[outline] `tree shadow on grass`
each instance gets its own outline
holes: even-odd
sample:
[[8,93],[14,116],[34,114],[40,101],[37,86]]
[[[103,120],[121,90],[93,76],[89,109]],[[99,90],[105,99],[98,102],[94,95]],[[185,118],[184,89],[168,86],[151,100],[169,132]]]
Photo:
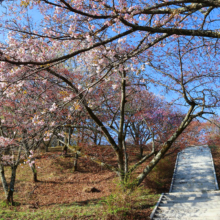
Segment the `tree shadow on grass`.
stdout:
[[[39,184],[37,183],[42,184],[54,184],[58,185],[73,184],[79,184],[79,182],[77,181],[65,181],[59,180],[55,181],[51,180],[47,180],[41,181],[40,180],[36,183]],[[97,181],[93,181],[94,184],[97,184],[102,182],[105,181],[112,179],[117,175],[113,173],[112,174],[112,175],[108,177],[101,179]],[[81,184],[84,184],[89,182],[86,180],[84,181],[80,181]]]
[[[78,206],[82,207],[83,206],[91,206],[89,205],[93,206],[99,204],[101,203],[99,202],[103,199],[101,198],[97,199],[93,199],[76,202],[70,203],[65,203],[59,204],[59,206],[60,208],[65,207]],[[48,207],[58,205],[57,203],[49,203],[51,204],[41,205],[41,207]]]

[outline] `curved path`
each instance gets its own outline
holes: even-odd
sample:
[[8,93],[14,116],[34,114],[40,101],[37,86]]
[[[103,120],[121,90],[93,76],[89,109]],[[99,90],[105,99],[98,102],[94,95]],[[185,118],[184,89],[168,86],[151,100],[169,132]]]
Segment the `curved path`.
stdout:
[[154,210],[151,215],[151,219],[159,219],[163,220],[170,219],[182,219],[186,220],[201,219],[206,220],[204,219],[220,220],[220,193],[217,181],[211,153],[210,149],[206,146],[194,146],[185,149],[178,154],[171,186],[170,188],[170,192],[166,194],[162,194]]

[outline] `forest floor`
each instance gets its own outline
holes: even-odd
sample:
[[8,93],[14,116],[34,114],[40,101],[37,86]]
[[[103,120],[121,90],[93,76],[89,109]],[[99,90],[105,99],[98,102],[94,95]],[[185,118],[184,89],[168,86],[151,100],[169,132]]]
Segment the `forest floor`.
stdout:
[[[98,165],[83,158],[79,158],[78,163],[78,170],[74,172],[73,167],[74,157],[69,153],[69,157],[63,157],[60,148],[51,148],[49,153],[39,153],[36,158],[36,164],[39,182],[35,183],[32,180],[32,175],[31,170],[28,165],[20,164],[17,173],[14,197],[17,206],[7,206],[4,200],[4,195],[3,188],[0,186],[0,219],[89,219],[106,219],[111,220],[128,219],[148,219],[161,193],[169,191],[176,158],[176,154],[166,157],[158,164],[149,177],[145,180],[141,186],[131,194],[123,193],[118,183],[118,178],[114,173],[102,168]],[[117,166],[116,159],[112,151],[106,146],[90,147],[84,151],[91,156],[95,156],[102,157],[103,160],[114,166]],[[220,180],[220,148],[212,148],[213,155],[219,182]],[[138,152],[131,150],[129,157],[132,164],[138,161]],[[9,177],[11,168],[7,167],[5,176]],[[91,192],[91,187],[95,187],[100,192]],[[136,176],[143,168],[143,166],[133,175]]]

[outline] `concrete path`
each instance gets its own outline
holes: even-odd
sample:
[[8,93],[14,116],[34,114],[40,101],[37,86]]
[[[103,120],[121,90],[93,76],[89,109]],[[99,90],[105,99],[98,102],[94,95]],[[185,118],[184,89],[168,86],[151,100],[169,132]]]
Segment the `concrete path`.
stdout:
[[196,219],[207,219],[220,220],[220,193],[217,181],[211,153],[210,149],[206,146],[194,146],[185,149],[178,154],[171,186],[170,189],[170,193],[162,194],[154,210],[151,215],[151,219],[187,219],[191,220]]

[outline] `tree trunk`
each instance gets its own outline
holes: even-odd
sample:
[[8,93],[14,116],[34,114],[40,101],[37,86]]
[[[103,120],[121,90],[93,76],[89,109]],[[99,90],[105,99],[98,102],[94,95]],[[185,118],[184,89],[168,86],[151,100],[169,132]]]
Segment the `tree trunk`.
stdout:
[[46,145],[45,150],[45,152],[49,152],[49,147],[50,146]]
[[31,168],[33,175],[33,182],[39,182],[37,178],[37,173],[35,164],[34,163],[31,167]]
[[13,196],[13,192],[15,191],[9,190],[8,194],[7,192],[7,196],[6,200],[7,204],[9,204],[14,205]]
[[125,175],[124,180],[125,184],[126,183],[128,179],[128,174],[127,176],[128,172],[128,156],[127,151],[126,144],[125,140],[123,140],[123,144],[124,156],[124,177]]
[[[67,149],[68,149],[66,145],[64,145],[62,151],[63,151],[63,155],[66,156],[67,154]],[[68,141],[66,136],[64,139],[64,143],[67,144],[67,140]]]
[[103,136],[100,136],[98,144],[100,146],[101,145],[102,137]]
[[140,158],[143,158],[143,145],[141,144],[139,145],[140,149]]
[[1,180],[3,187],[3,189],[7,200],[8,194],[8,186],[5,176],[4,167],[1,163],[0,165],[0,170]]
[[49,152],[49,147],[51,143],[53,135],[49,138],[51,139],[47,142],[46,143],[43,139],[43,143],[45,147],[45,152]]
[[16,178],[16,174],[17,166],[13,165],[15,166],[11,166],[11,175],[10,188],[8,193],[7,200],[10,204],[11,202],[11,205],[14,205],[13,197],[14,189],[15,182]]
[[74,167],[74,171],[77,171],[77,166],[78,158],[78,154],[76,152],[75,154]]
[[66,156],[67,154],[67,147],[65,145],[62,150],[63,151],[63,155]]
[[[66,145],[68,143],[68,139],[67,134],[65,134],[64,141],[65,144],[64,145],[62,151],[63,151],[63,155],[66,156],[67,154],[67,149],[68,149]],[[69,128],[65,128],[65,132],[67,133],[67,129]]]
[[94,132],[94,144],[97,145],[98,143],[98,136],[97,132]]
[[125,177],[126,167],[124,159],[126,160],[128,158],[124,158],[126,149],[124,149],[125,145],[124,143],[125,137],[124,127],[125,113],[126,94],[126,72],[124,71],[122,72],[121,73],[121,92],[120,111],[120,119],[118,133],[118,145],[119,149],[117,153],[118,159],[118,164],[120,175],[120,179],[122,184],[124,184]]
[[120,181],[123,185],[124,181],[124,176],[125,178],[124,170],[124,154],[123,149],[119,149],[119,151],[115,153],[117,154],[118,168],[119,170],[118,175],[120,179]]
[[125,176],[127,174],[128,170],[128,157],[126,145],[125,140],[123,140],[123,144],[124,156],[124,160],[125,160],[124,164],[124,168]]
[[16,171],[17,167],[16,165],[12,166],[11,167],[11,178],[10,185],[8,185],[6,180],[4,171],[4,167],[1,163],[0,165],[0,171],[1,179],[4,191],[7,204],[8,204],[14,205],[13,197],[15,181],[16,177]]

